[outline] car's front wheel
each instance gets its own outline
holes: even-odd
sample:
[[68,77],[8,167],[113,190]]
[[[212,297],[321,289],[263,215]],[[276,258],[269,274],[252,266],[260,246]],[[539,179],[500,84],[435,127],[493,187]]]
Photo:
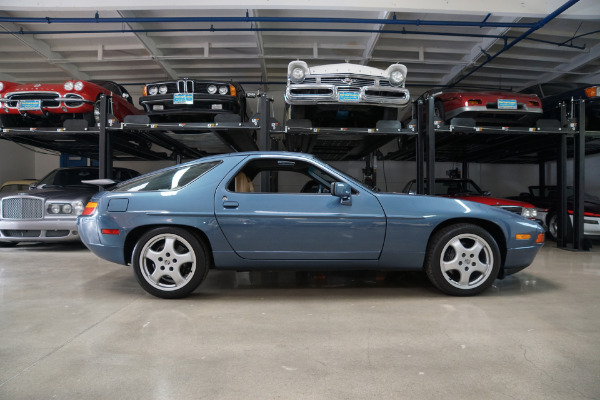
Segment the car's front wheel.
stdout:
[[134,274],[143,289],[155,296],[168,299],[185,297],[193,292],[205,278],[209,268],[210,258],[209,252],[203,242],[187,230],[175,227],[162,227],[153,229],[140,237],[135,246],[132,259]]
[[476,225],[470,224],[457,224],[442,229],[434,234],[430,241],[425,262],[425,272],[432,283],[443,292],[450,295],[461,296],[476,295],[491,286],[498,275],[501,262],[500,250],[493,236],[486,230]]

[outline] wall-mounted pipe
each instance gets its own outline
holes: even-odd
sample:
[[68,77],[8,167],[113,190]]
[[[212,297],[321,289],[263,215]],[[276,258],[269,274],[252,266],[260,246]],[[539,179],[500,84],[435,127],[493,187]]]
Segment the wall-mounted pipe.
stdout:
[[49,17],[35,18],[13,17],[0,17],[0,22],[25,23],[55,24],[88,23],[94,24],[101,23],[161,23],[236,22],[275,22],[288,23],[355,24],[403,25],[428,26],[480,27],[529,28],[535,27],[537,23],[488,22],[489,15],[482,21],[456,21],[434,20],[402,20],[394,18],[388,19],[342,18],[300,17],[262,17],[250,16],[246,13],[246,17],[133,17],[129,18],[99,17],[97,13],[95,18],[53,18]]
[[[468,33],[443,32],[402,30],[374,29],[346,29],[324,28],[258,28],[254,27],[242,28],[216,28],[212,26],[209,28],[171,28],[141,29],[114,29],[92,30],[30,31],[21,30],[17,31],[0,31],[0,34],[25,35],[41,35],[82,34],[136,33],[195,32],[302,32],[339,33],[370,33],[389,34],[456,37],[502,39],[506,41],[515,39],[528,40],[553,45],[583,50],[586,46],[580,46],[563,42],[555,42],[533,38],[522,38],[521,36],[499,35]],[[578,35],[578,37],[587,35],[587,34]]]

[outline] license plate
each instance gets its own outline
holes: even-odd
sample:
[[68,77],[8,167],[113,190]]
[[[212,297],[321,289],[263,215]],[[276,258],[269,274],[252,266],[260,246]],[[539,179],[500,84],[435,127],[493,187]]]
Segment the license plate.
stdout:
[[341,102],[359,102],[359,93],[357,92],[341,92],[339,93],[338,94],[338,100]]
[[211,109],[216,110],[222,110],[222,104],[212,104],[211,107]]
[[514,99],[499,99],[498,102],[498,109],[517,109],[517,101]]
[[193,94],[189,93],[185,93],[181,94],[174,94],[173,104],[193,104]]
[[40,110],[41,108],[41,100],[20,100],[18,104],[18,109],[21,110]]

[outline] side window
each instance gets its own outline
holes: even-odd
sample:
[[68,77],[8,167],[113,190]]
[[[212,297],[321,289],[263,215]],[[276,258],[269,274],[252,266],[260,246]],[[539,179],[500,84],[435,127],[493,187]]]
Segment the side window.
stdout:
[[256,159],[247,163],[229,183],[227,187],[229,191],[236,192],[277,193],[330,193],[330,184],[336,180],[330,174],[311,164],[303,161],[280,159]]

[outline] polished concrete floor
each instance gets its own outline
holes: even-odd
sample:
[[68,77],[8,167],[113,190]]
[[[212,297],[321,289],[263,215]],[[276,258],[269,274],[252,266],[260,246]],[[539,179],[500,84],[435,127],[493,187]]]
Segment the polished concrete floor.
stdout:
[[420,274],[335,274],[319,275],[213,272],[191,298],[170,301],[154,298],[140,289],[129,268],[99,260],[80,245],[60,246],[31,245],[0,249],[0,399],[437,399],[570,399],[600,399],[600,243],[595,243],[590,253],[561,250],[548,243],[530,268],[504,280],[480,296],[468,298],[447,297],[437,292]]

